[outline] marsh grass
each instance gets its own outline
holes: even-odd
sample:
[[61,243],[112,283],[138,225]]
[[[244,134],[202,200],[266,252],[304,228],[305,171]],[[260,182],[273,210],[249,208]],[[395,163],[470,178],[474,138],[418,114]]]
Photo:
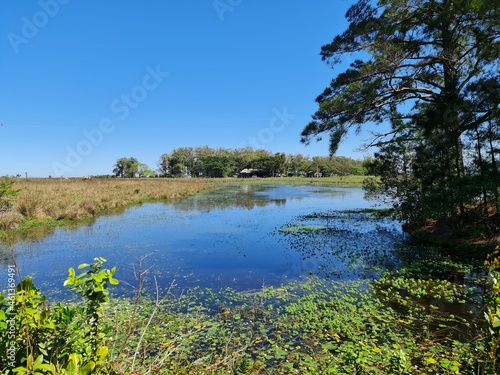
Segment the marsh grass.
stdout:
[[42,224],[54,224],[54,221],[75,221],[94,217],[98,214],[130,205],[152,201],[169,201],[192,195],[204,190],[211,189],[217,186],[213,180],[203,179],[98,179],[91,180],[68,179],[32,179],[28,180],[17,180],[13,185],[19,192],[13,201],[11,209],[0,213],[0,230],[15,229],[21,224],[28,226],[33,223]]

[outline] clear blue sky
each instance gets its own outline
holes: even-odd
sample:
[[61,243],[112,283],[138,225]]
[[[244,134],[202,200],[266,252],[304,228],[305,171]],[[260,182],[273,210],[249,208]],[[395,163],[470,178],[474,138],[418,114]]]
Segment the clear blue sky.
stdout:
[[[349,0],[282,1],[256,0],[151,0],[147,1],[117,0],[44,0],[35,1],[1,0],[0,5],[0,128],[0,175],[28,173],[32,176],[75,176],[110,173],[118,157],[135,157],[154,168],[161,154],[183,146],[201,146],[235,148],[247,145],[275,152],[298,153],[311,156],[328,154],[327,140],[306,147],[299,142],[301,131],[318,107],[314,101],[337,72],[320,60],[320,47],[346,28],[345,11],[354,2]],[[361,159],[367,153],[354,151],[367,137],[351,135],[337,154]]]

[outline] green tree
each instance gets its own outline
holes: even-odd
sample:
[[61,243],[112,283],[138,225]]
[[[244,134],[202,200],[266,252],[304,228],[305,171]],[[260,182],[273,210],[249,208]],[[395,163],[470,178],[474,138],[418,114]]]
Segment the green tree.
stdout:
[[288,175],[294,176],[298,176],[304,173],[305,172],[301,170],[301,165],[304,159],[304,156],[300,154],[290,154],[286,156],[286,161],[288,168]]
[[188,177],[193,175],[194,168],[195,164],[195,155],[193,147],[181,147],[172,151],[170,158],[170,175],[177,177]]
[[[339,144],[351,128],[359,131],[365,123],[388,123],[391,127],[389,131],[376,134],[369,144],[377,146],[396,145],[411,145],[412,151],[400,146],[400,157],[413,153],[412,177],[419,192],[417,204],[433,208],[432,216],[441,219],[450,219],[456,223],[459,216],[465,216],[467,204],[474,198],[475,191],[463,187],[468,178],[465,174],[464,141],[467,131],[486,124],[493,118],[498,118],[498,101],[479,110],[472,104],[478,99],[476,85],[489,80],[499,83],[498,69],[500,62],[500,0],[377,0],[359,0],[347,11],[348,29],[322,48],[321,57],[333,66],[349,55],[358,57],[347,70],[338,74],[316,100],[319,107],[312,120],[302,131],[302,142],[307,143],[327,132],[330,137],[330,153],[335,153]],[[386,186],[389,195],[393,192],[388,180]],[[490,85],[489,92],[496,90],[496,85]],[[436,202],[440,202],[440,206],[431,206]],[[380,154],[386,154],[389,146]],[[422,209],[417,212],[430,212]]]
[[318,177],[324,177],[329,176],[332,172],[330,160],[329,158],[322,156],[316,156],[312,158],[312,162],[313,176]]
[[[255,151],[253,160],[251,162],[251,167],[259,171],[259,175],[267,177],[273,177],[279,172],[280,168],[280,164],[281,158],[278,158],[266,150],[260,149]],[[285,158],[286,161],[286,155]]]
[[379,168],[379,164],[378,160],[371,156],[366,156],[362,161],[362,166],[368,175],[372,176],[379,175],[380,173]]
[[235,165],[235,173],[237,173],[244,169],[249,167],[253,158],[254,158],[254,150],[250,147],[244,147],[246,148],[241,148],[233,150],[232,155]]
[[193,176],[200,177],[208,177],[206,171],[206,159],[214,155],[215,154],[215,150],[207,146],[199,147],[194,149],[194,163],[192,172]]
[[205,172],[205,177],[215,178],[226,177],[230,175],[233,171],[233,163],[230,157],[225,155],[211,155],[206,157],[203,161],[204,168]]
[[136,176],[142,178],[146,177],[147,178],[156,177],[156,173],[146,164],[142,163],[138,163],[137,169]]
[[276,161],[276,173],[281,176],[286,175],[286,171],[288,166],[287,163],[286,153],[275,153],[274,157]]
[[124,157],[118,159],[113,170],[113,175],[116,177],[131,178],[136,177],[137,171],[138,173],[139,163],[137,159],[133,157],[128,158]]
[[375,160],[370,163],[375,165],[373,170],[381,177],[380,179],[372,177],[366,179],[363,184],[364,189],[368,198],[374,198],[393,205],[397,218],[412,222],[416,222],[427,215],[422,211],[424,207],[420,204],[422,192],[421,186],[414,175],[413,167],[415,164],[415,158],[414,145],[409,141],[401,139],[382,146],[379,152],[375,154]]
[[159,160],[157,164],[158,165],[158,169],[157,170],[159,174],[160,177],[165,177],[169,175],[170,171],[170,155],[166,153],[165,153],[161,155]]

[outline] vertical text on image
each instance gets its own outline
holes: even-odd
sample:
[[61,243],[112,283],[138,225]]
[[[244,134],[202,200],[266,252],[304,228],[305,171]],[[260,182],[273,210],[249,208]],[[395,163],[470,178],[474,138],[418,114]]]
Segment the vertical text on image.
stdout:
[[16,270],[14,265],[8,265],[7,270],[7,294],[6,298],[7,306],[5,313],[6,317],[7,329],[7,339],[6,352],[5,354],[7,359],[8,365],[11,369],[15,367],[16,349],[15,343],[16,333],[16,322],[15,318],[16,312],[15,306],[16,276]]

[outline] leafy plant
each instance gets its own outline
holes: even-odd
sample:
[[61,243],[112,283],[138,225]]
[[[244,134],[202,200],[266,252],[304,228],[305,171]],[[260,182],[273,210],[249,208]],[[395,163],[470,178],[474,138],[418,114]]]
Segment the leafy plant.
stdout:
[[70,286],[70,289],[77,291],[82,297],[86,303],[86,307],[85,312],[88,325],[84,332],[84,336],[88,341],[88,346],[85,351],[88,355],[89,351],[92,357],[98,356],[99,358],[107,353],[107,347],[101,345],[105,340],[107,331],[107,327],[100,326],[102,316],[104,311],[103,305],[109,301],[108,283],[112,285],[118,284],[118,280],[112,278],[117,268],[113,267],[111,270],[105,269],[101,269],[103,264],[106,260],[103,258],[95,258],[96,263],[79,265],[79,269],[86,268],[90,269],[76,276],[74,268],[69,268],[69,276],[63,285]]
[[488,323],[488,328],[490,335],[488,353],[493,364],[493,368],[500,372],[500,300],[500,247],[497,246],[494,252],[489,257],[489,258],[485,263],[488,273],[488,279],[486,293],[486,298],[487,310],[485,313],[485,317]]
[[10,178],[4,178],[0,183],[0,212],[8,210],[12,207],[12,201],[17,195],[20,190],[13,189],[13,185],[15,182],[15,180]]
[[[108,353],[107,342],[109,338],[106,325],[101,322],[105,304],[109,302],[108,291],[108,284],[118,284],[117,280],[112,277],[116,269],[100,269],[105,260],[101,258],[95,258],[95,263],[83,264],[78,267],[90,269],[77,276],[73,269],[69,269],[69,276],[65,283],[82,296],[85,303],[85,307],[74,304],[65,304],[59,303],[49,306],[44,295],[35,286],[31,277],[24,278],[15,288],[8,289],[0,294],[0,350],[9,356],[0,357],[0,368],[5,369],[5,374],[89,374],[99,373]],[[14,273],[10,279],[14,280]]]
[[[499,316],[499,289],[497,281],[500,262],[497,251],[488,262],[490,275],[487,293],[489,331],[484,330],[484,324],[469,288],[434,276],[457,268],[447,263],[432,272],[419,273],[416,267],[382,274],[377,281],[338,282],[311,278],[277,288],[266,288],[248,293],[239,293],[229,287],[221,290],[197,289],[175,295],[174,284],[162,295],[156,289],[156,301],[142,294],[142,281],[150,269],[140,268],[138,293],[134,299],[112,298],[112,308],[107,307],[110,301],[108,286],[117,283],[113,276],[115,269],[103,269],[104,258],[96,258],[94,263],[79,266],[85,271],[78,275],[72,268],[65,283],[83,297],[83,305],[57,304],[49,307],[45,298],[33,284],[31,278],[25,278],[16,289],[14,299],[3,293],[0,302],[0,349],[10,354],[10,334],[14,333],[14,360],[18,367],[11,366],[8,360],[1,359],[0,366],[8,374],[223,374],[365,374],[376,375],[399,374],[491,374],[498,370]],[[477,312],[456,312],[452,306],[466,306]]]

